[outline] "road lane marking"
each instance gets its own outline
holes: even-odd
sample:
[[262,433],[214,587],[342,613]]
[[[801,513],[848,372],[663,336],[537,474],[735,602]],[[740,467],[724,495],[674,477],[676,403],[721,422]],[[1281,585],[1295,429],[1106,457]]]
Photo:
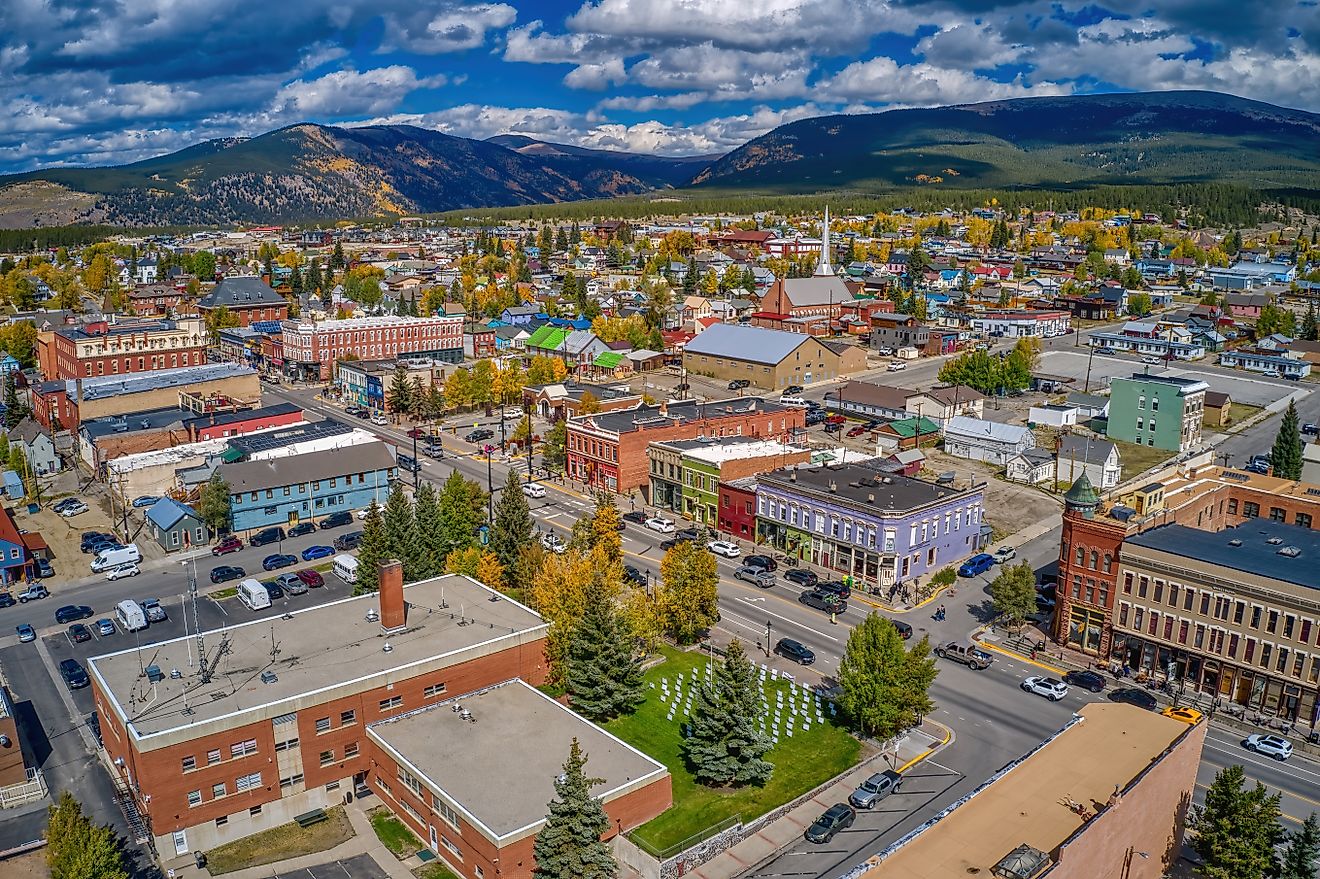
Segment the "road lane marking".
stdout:
[[[1305,819],[1301,819],[1280,810],[1280,816],[1295,823],[1300,824],[1305,823]],[[1210,786],[1196,781],[1195,787],[1208,791]],[[1288,795],[1285,791],[1284,796]]]
[[[1234,762],[1246,762],[1259,766],[1280,769],[1288,765],[1288,761],[1278,761],[1272,760],[1268,762],[1257,758],[1253,753],[1240,748],[1232,751],[1215,745],[1204,745],[1203,747],[1223,753],[1231,755]],[[1320,773],[1294,765],[1289,768],[1289,774],[1295,774],[1299,773],[1315,777],[1320,781]]]

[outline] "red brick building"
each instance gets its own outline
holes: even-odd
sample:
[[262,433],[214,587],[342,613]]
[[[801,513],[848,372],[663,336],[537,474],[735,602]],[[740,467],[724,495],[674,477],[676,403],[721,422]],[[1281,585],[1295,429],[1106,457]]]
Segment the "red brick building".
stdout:
[[231,412],[211,412],[185,421],[185,426],[192,442],[242,435],[256,431],[296,424],[304,420],[303,409],[291,403],[280,403],[265,407]]
[[125,296],[127,309],[138,317],[161,316],[174,313],[183,300],[184,291],[172,284],[162,283],[153,283],[149,284],[139,284],[128,290]]
[[719,499],[717,527],[720,532],[742,539],[753,541],[756,535],[755,496],[756,478],[745,478],[726,482],[720,482],[718,487]]
[[1098,656],[1108,656],[1121,546],[1127,532],[1127,524],[1111,517],[1096,517],[1101,499],[1084,473],[1072,486],[1066,496],[1060,549],[1055,621],[1055,638],[1062,643]]
[[257,321],[281,321],[288,318],[289,305],[285,297],[274,290],[260,277],[226,277],[196,303],[202,318],[222,308],[239,321],[238,326],[246,327]]
[[570,477],[610,491],[627,493],[649,485],[647,447],[650,442],[710,437],[743,436],[790,441],[805,429],[805,409],[785,406],[753,396],[701,403],[688,400],[573,417],[567,421],[567,472]]
[[134,321],[114,324],[101,320],[78,327],[63,327],[37,334],[37,361],[42,377],[48,381],[106,376],[196,366],[207,362],[206,343],[200,320]]
[[295,372],[306,378],[329,380],[334,362],[350,354],[360,360],[376,360],[415,356],[448,363],[462,362],[464,343],[463,317],[458,316],[420,317],[382,316],[316,322],[285,319],[282,333],[283,357],[286,371]]

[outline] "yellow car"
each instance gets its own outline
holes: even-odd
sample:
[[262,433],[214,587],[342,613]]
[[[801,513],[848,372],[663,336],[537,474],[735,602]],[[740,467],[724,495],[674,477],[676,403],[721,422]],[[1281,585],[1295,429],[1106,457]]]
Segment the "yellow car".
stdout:
[[1168,706],[1160,713],[1164,716],[1192,725],[1198,723],[1203,717],[1203,713],[1193,708]]

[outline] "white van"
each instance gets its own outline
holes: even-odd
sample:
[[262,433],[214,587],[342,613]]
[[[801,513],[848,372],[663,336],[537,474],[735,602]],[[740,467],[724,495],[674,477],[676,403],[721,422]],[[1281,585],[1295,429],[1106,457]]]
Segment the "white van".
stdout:
[[351,585],[355,583],[358,569],[358,559],[354,556],[342,553],[334,558],[332,564],[332,572],[347,584]]
[[523,494],[530,498],[535,498],[537,499],[546,497],[546,490],[543,485],[536,483],[524,483],[522,487]]
[[797,395],[784,395],[779,398],[778,403],[784,406],[805,408],[808,405],[806,399]]
[[90,563],[91,572],[100,573],[123,564],[136,563],[141,560],[141,553],[135,543],[124,547],[102,550]]
[[116,617],[121,628],[127,632],[132,632],[147,628],[148,622],[144,610],[135,600],[123,600],[116,605]]
[[240,582],[237,588],[240,601],[251,610],[256,611],[271,607],[270,594],[262,583],[254,579],[249,578]]

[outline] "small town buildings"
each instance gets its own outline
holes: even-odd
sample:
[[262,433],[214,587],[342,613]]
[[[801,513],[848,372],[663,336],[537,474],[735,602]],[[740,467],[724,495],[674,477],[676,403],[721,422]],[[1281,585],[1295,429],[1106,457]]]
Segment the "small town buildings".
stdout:
[[1071,332],[1071,316],[1067,311],[1055,310],[989,310],[981,314],[973,314],[970,318],[970,326],[974,331],[994,337],[1021,338],[1049,338],[1064,335]]
[[523,407],[537,413],[545,419],[556,421],[580,415],[584,400],[599,407],[599,412],[609,412],[637,407],[642,401],[642,395],[633,391],[625,384],[615,385],[564,381],[540,385],[529,385],[523,389]]
[[45,544],[39,532],[22,532],[14,521],[12,508],[0,505],[0,586],[6,587],[34,578],[36,572],[35,555],[31,548],[36,544],[44,548]]
[[197,320],[164,320],[115,323],[103,319],[91,321],[81,326],[63,326],[37,334],[36,349],[38,368],[46,381],[123,375],[203,365],[207,362],[206,345],[201,322]]
[[1057,451],[1056,481],[1070,484],[1078,479],[1084,472],[1093,486],[1106,490],[1117,486],[1121,478],[1121,459],[1116,445],[1111,441],[1065,433],[1060,439]]
[[62,463],[50,433],[31,417],[26,417],[8,432],[9,448],[20,450],[34,474],[40,476],[54,473],[61,469]]
[[881,445],[895,447],[901,450],[918,449],[923,443],[936,441],[940,438],[941,425],[930,419],[917,416],[911,416],[884,423],[875,429],[875,434]]
[[1007,463],[1005,476],[1008,480],[1033,485],[1037,485],[1054,481],[1056,472],[1055,454],[1050,450],[1039,447],[1030,447],[1010,458]]
[[756,533],[756,507],[755,496],[757,477],[745,477],[745,478],[719,483],[719,506],[717,518],[717,531],[729,535],[741,540],[754,541]]
[[714,324],[688,342],[683,350],[683,365],[689,373],[708,376],[721,381],[744,379],[756,387],[780,390],[793,385],[803,386],[817,382],[832,380],[866,368],[865,350],[853,344],[823,342],[816,338],[801,334],[733,324]]
[[209,539],[209,529],[191,506],[170,498],[163,498],[147,509],[146,518],[149,531],[153,539],[167,552],[171,552],[205,546]]
[[981,418],[984,411],[985,396],[974,389],[964,385],[954,385],[921,391],[908,392],[905,402],[905,412],[910,415],[933,420],[943,429],[953,417],[964,416],[972,418]]
[[1009,460],[1024,451],[1035,446],[1035,437],[1031,430],[1024,426],[1006,424],[965,416],[954,416],[944,427],[944,451],[953,456],[986,462],[1001,467],[1006,466]]
[[397,371],[402,368],[410,385],[419,380],[424,390],[442,381],[443,376],[431,362],[411,362],[407,360],[352,360],[339,362],[337,366],[336,382],[343,402],[384,412],[389,387]]
[[457,363],[463,360],[463,316],[420,317],[380,316],[321,321],[286,320],[282,322],[283,353],[286,370],[297,376],[325,381],[331,379],[333,365],[344,360],[347,355],[364,360],[394,359],[405,356],[447,363]]
[[716,439],[697,439],[653,442],[648,447],[651,505],[672,511],[686,518],[708,526],[718,526],[718,484],[757,475],[766,471],[809,461],[811,456],[809,449],[775,440],[765,440],[743,435]]
[[1068,393],[1065,399],[1066,404],[1077,409],[1079,420],[1086,420],[1097,417],[1102,418],[1108,414],[1109,397],[1105,396],[1073,391]]
[[1033,406],[1029,408],[1027,419],[1029,424],[1059,428],[1075,426],[1078,422],[1079,414],[1077,407],[1061,404],[1043,404],[1038,406]]
[[289,307],[287,300],[268,285],[262,278],[251,276],[227,276],[213,289],[197,302],[198,311],[203,320],[222,308],[238,322],[237,326],[248,327],[259,321],[282,321],[288,318]]
[[235,363],[205,363],[198,366],[92,379],[73,379],[41,383],[32,389],[33,417],[48,430],[76,430],[81,421],[178,406],[181,394],[191,393],[201,397],[215,399],[238,408],[255,405],[262,395],[256,370],[249,366]]
[[1200,445],[1205,393],[1209,387],[1203,380],[1159,374],[1135,374],[1130,378],[1114,377],[1110,384],[1110,402],[1106,433],[1109,438],[1178,452]]
[[873,313],[870,318],[871,346],[876,349],[894,351],[903,348],[915,348],[922,352],[927,349],[931,336],[932,328],[911,315],[899,313]]
[[1232,401],[1229,392],[1206,390],[1204,397],[1204,421],[1207,425],[1222,427],[1227,426],[1230,420]]
[[464,324],[464,337],[463,348],[464,356],[469,359],[480,359],[494,356],[498,351],[495,328],[484,324],[471,321]]
[[1293,356],[1286,352],[1278,353],[1266,350],[1254,351],[1240,348],[1222,351],[1219,356],[1219,365],[1240,368],[1247,371],[1264,374],[1276,374],[1281,377],[1301,379],[1309,375],[1312,369],[1312,362]]

